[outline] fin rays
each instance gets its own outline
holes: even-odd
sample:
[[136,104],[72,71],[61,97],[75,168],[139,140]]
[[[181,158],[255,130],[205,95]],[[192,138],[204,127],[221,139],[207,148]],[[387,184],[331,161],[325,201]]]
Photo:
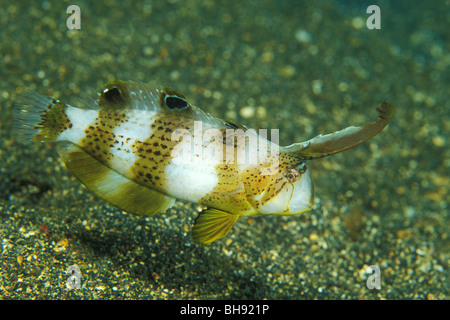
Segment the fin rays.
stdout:
[[292,153],[296,156],[303,160],[315,159],[329,156],[346,150],[354,147],[370,139],[382,131],[391,120],[394,114],[394,108],[385,102],[383,102],[376,108],[379,116],[376,121],[371,122],[359,127],[351,126],[339,131],[325,135],[320,135],[307,141],[293,144],[284,148],[287,151]]
[[[136,82],[126,81],[114,81],[106,84],[99,90],[98,106],[103,109],[115,110],[122,109],[135,109],[146,110],[169,114],[180,117],[202,121],[206,123],[212,123],[220,128],[228,128],[226,122],[213,116],[190,104],[184,96],[171,88],[160,88]],[[167,97],[178,100],[178,104],[182,101],[185,105],[181,108],[172,106],[172,104],[167,104]]]
[[234,225],[237,220],[239,216],[223,211],[216,209],[210,208],[212,209],[207,209],[200,213],[198,217],[196,218],[194,226],[191,232],[191,236],[194,241],[201,244],[208,244],[214,241],[222,238],[228,234]]

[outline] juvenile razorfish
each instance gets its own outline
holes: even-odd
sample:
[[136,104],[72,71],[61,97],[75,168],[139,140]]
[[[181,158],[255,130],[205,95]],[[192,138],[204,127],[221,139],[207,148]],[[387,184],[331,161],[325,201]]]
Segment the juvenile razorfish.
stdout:
[[[145,215],[163,212],[172,207],[176,198],[202,204],[205,208],[195,220],[191,235],[195,243],[208,244],[227,235],[239,217],[257,215],[287,215],[298,214],[310,210],[313,204],[313,182],[304,161],[329,156],[356,146],[378,134],[393,118],[394,108],[383,102],[377,109],[379,116],[377,120],[360,127],[352,126],[332,134],[320,135],[310,140],[285,147],[281,147],[265,139],[259,140],[267,143],[268,157],[259,157],[257,162],[239,161],[237,154],[228,151],[237,150],[257,135],[254,131],[230,121],[219,120],[195,107],[181,94],[169,88],[157,88],[133,82],[114,81],[103,86],[99,91],[96,102],[80,108],[31,92],[23,92],[13,110],[14,119],[13,130],[16,140],[42,142],[56,142],[57,149],[67,167],[81,183],[101,198],[127,212]],[[240,140],[226,134],[241,130],[249,138]],[[205,139],[204,130],[213,130],[214,134]],[[249,153],[250,148],[246,144],[242,150]],[[199,122],[202,126],[202,132],[197,131]]]

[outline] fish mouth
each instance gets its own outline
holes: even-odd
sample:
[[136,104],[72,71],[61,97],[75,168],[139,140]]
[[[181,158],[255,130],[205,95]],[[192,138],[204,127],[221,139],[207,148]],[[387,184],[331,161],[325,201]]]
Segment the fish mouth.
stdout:
[[288,205],[289,211],[292,214],[297,214],[305,212],[310,210],[313,205],[314,199],[314,187],[310,172],[309,170],[306,170],[302,176],[300,180],[293,185],[294,189],[292,192],[292,195]]
[[[259,214],[270,215],[288,215],[299,214],[310,210],[313,204],[313,186],[311,176],[309,170],[306,169],[304,173],[299,178],[295,183],[284,182],[278,191],[276,195],[266,202],[261,203],[261,205],[257,210]],[[262,201],[264,197],[264,193],[258,197],[257,201]]]

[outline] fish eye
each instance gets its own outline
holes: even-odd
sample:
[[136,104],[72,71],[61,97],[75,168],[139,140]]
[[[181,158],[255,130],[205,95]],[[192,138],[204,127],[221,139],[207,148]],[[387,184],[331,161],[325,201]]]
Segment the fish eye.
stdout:
[[297,179],[299,175],[299,173],[296,169],[292,168],[291,168],[287,170],[286,171],[284,174],[285,178],[291,183],[295,182]]
[[121,95],[121,91],[116,87],[112,87],[104,90],[103,91],[103,95],[106,101],[113,103],[116,102],[120,101],[122,99]]
[[177,96],[170,95],[166,95],[164,99],[164,101],[167,107],[172,110],[175,109],[181,110],[186,108],[187,106],[188,108],[188,104],[186,100]]

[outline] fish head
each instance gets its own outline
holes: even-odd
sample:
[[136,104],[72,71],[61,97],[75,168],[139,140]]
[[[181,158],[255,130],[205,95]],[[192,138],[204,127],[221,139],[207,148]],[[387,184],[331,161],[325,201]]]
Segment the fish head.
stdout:
[[279,164],[269,171],[272,175],[272,179],[266,180],[262,183],[265,183],[260,190],[263,190],[257,200],[257,211],[262,214],[279,214],[284,215],[301,213],[310,210],[313,204],[313,185],[310,173],[303,161],[326,157],[352,148],[372,138],[382,131],[392,119],[394,114],[394,108],[385,102],[383,102],[377,107],[378,117],[375,121],[357,127],[351,126],[336,132],[324,135],[320,135],[309,140],[284,147],[280,147],[281,153],[279,153]]
[[289,161],[286,163],[279,163],[276,174],[267,176],[265,185],[261,188],[262,192],[255,198],[257,201],[256,207],[259,214],[268,215],[284,215],[299,214],[310,210],[313,205],[314,191],[313,183],[310,172],[304,161],[297,161],[295,162]]

